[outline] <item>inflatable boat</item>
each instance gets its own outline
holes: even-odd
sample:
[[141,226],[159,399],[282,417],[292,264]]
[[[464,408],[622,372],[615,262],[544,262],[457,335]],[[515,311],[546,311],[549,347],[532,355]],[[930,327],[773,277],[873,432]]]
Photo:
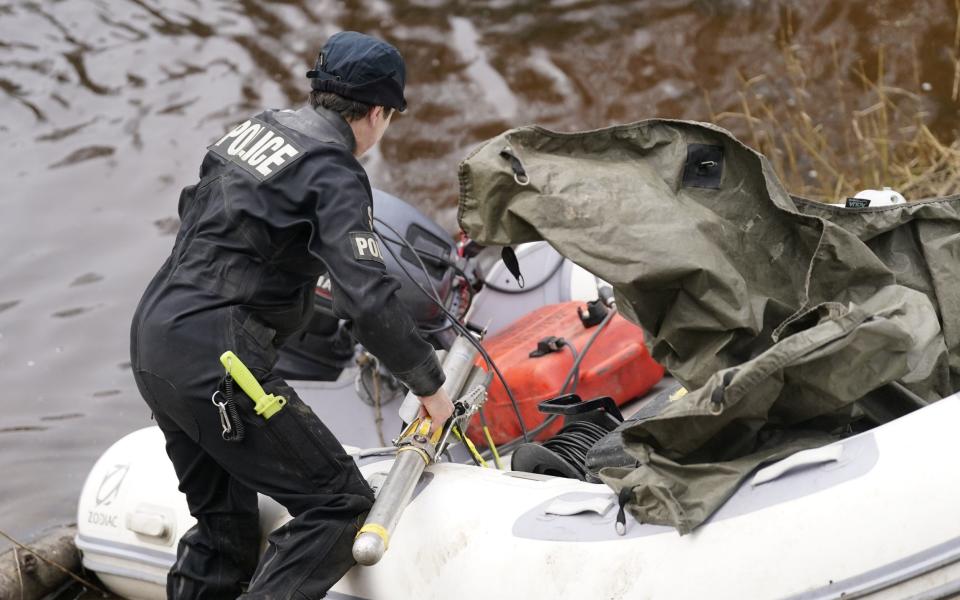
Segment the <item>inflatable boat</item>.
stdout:
[[[550,445],[575,418],[571,414],[551,422],[535,408],[550,396],[568,392],[568,372],[585,398],[608,396],[631,420],[673,399],[678,390],[642,350],[642,331],[610,325],[614,319],[589,314],[600,282],[544,244],[529,244],[516,250],[526,287],[520,286],[508,261],[487,258],[481,269],[484,286],[457,316],[486,330],[484,345],[501,359],[521,414],[542,442],[515,443],[514,415],[502,390],[490,384],[487,404],[492,442],[515,454],[477,466],[461,448],[424,470],[378,564],[354,567],[327,595],[334,600],[470,599],[645,598],[945,598],[960,593],[960,521],[952,517],[960,499],[960,479],[953,477],[949,459],[960,451],[953,424],[960,421],[960,394],[950,397],[874,429],[819,448],[800,452],[757,470],[707,522],[686,536],[671,528],[639,523],[621,509],[616,493],[595,478],[551,460]],[[86,568],[96,573],[110,590],[129,599],[164,599],[166,574],[175,559],[177,541],[193,523],[156,427],[148,427],[124,436],[104,453],[89,473],[79,501],[77,543]],[[311,347],[294,345],[281,364],[299,394],[347,446],[373,488],[380,492],[395,461],[384,441],[400,431],[399,394],[373,363],[355,364],[353,352],[318,357]],[[395,198],[377,192],[377,213],[393,224],[420,251],[446,256],[436,272],[400,269],[415,287],[417,277],[428,277],[455,314],[472,272],[456,259],[470,256],[437,227]],[[260,499],[262,537],[289,519],[284,509],[265,496]],[[321,336],[327,349],[340,330],[328,315],[299,341]],[[423,329],[443,335],[445,317],[424,304],[419,310]],[[325,366],[326,380],[302,379],[318,361]],[[370,394],[370,377],[384,378],[377,394]],[[407,259],[400,253],[387,268],[396,269]],[[449,348],[449,340],[435,339],[435,346]],[[441,267],[452,264],[458,276]]]
[[[712,599],[948,598],[960,592],[960,520],[955,518],[960,482],[948,463],[960,450],[955,424],[960,421],[960,395],[955,395],[876,429],[812,451],[805,451],[756,472],[706,524],[684,537],[671,528],[636,523],[628,515],[625,535],[616,533],[617,501],[609,487],[561,477],[449,463],[429,466],[391,539],[389,550],[375,567],[354,567],[327,595],[336,600],[464,599],[647,598]],[[193,523],[163,450],[163,437],[157,428],[144,428],[121,439],[104,454],[90,473],[80,501],[78,543],[85,567],[95,572],[112,591],[130,599],[163,599],[166,572],[175,559],[176,541]],[[264,535],[288,518],[281,507],[262,497],[261,518]],[[359,458],[363,474],[375,485],[381,483],[393,461]]]

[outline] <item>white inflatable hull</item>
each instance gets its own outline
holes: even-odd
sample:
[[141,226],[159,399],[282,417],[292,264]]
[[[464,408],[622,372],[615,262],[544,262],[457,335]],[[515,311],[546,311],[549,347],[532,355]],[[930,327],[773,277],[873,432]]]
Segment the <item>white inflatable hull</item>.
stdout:
[[[960,456],[960,395],[955,395],[889,424],[818,451],[790,459],[746,482],[715,517],[690,535],[680,536],[670,528],[638,524],[629,518],[626,536],[615,534],[616,505],[609,487],[570,480],[449,464],[431,466],[393,536],[384,559],[374,567],[354,567],[327,596],[333,600],[455,599],[687,599],[946,598],[960,591],[960,480],[953,462]],[[128,598],[164,598],[165,573],[175,558],[176,539],[193,523],[164,452],[162,434],[150,427],[121,439],[97,462],[86,483],[79,506],[77,542],[87,568],[97,572],[109,588]],[[276,504],[262,500],[262,527],[268,532],[288,517]],[[375,483],[389,469],[390,460],[361,465],[362,472]],[[606,506],[607,510],[564,516],[550,513]]]

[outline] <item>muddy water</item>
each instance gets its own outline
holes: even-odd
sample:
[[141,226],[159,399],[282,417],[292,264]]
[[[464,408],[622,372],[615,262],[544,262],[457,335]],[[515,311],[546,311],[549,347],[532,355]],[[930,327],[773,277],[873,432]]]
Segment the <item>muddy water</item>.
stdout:
[[[476,2],[355,0],[351,2],[150,0],[62,0],[0,3],[0,405],[0,529],[25,537],[48,525],[73,520],[77,493],[92,462],[118,436],[149,424],[148,413],[136,393],[127,363],[127,325],[142,288],[171,248],[179,187],[192,182],[205,147],[233,122],[261,108],[297,105],[303,101],[307,71],[321,41],[339,29],[355,29],[386,37],[408,58],[410,111],[397,120],[367,162],[374,184],[430,210],[446,227],[453,227],[457,161],[477,143],[511,126],[533,122],[560,130],[587,129],[654,116],[702,119],[739,108],[740,79],[765,74],[774,88],[783,69],[783,43],[802,47],[807,75],[805,89],[827,127],[841,127],[845,118],[833,108],[837,99],[837,77],[855,79],[855,68],[876,69],[877,47],[886,47],[885,83],[909,90],[918,99],[935,131],[948,139],[959,125],[953,94],[956,17],[953,0],[858,1],[662,0],[607,2],[565,0]],[[723,125],[743,134],[745,122],[731,119]]]

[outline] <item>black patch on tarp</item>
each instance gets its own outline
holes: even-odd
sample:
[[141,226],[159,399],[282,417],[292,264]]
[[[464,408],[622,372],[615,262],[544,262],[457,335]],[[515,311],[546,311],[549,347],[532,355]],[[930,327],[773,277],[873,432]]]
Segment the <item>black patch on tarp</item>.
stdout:
[[722,146],[702,144],[689,144],[687,153],[687,157],[683,174],[682,183],[683,187],[694,187],[714,189],[720,189],[723,170],[723,164],[724,150]]
[[385,264],[383,259],[379,242],[376,236],[370,232],[350,232],[349,235],[354,256],[356,260],[365,260],[377,262]]
[[869,199],[855,198],[851,197],[846,199],[845,208],[865,208],[869,207],[871,202]]

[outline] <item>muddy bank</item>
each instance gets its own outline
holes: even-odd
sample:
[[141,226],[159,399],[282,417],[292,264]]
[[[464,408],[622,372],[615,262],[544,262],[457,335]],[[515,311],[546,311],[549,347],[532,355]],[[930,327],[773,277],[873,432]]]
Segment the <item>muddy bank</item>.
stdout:
[[0,600],[38,600],[63,587],[72,580],[69,573],[80,571],[80,556],[72,541],[76,533],[76,527],[62,527],[46,533],[24,545],[17,545],[0,555]]

